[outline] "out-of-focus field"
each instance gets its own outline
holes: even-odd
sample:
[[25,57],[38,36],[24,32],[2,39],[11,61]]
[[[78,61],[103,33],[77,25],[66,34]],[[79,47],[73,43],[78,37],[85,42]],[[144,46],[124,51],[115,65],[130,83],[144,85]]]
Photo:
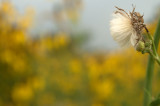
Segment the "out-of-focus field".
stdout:
[[[44,36],[32,38],[32,37],[28,35],[28,30],[32,25],[32,11],[28,11],[24,16],[18,16],[17,12],[9,2],[4,2],[0,7],[0,106],[142,106],[144,86],[145,72],[147,61],[147,56],[136,52],[134,49],[130,49],[112,52],[90,52],[83,50],[81,46],[85,44],[87,34],[83,33],[75,33],[63,31],[61,30],[44,34]],[[157,67],[156,68],[154,78],[154,83],[153,90],[157,92],[159,87],[158,82],[160,82],[160,73]],[[76,22],[78,15],[76,9],[72,9],[65,12],[71,21]],[[59,12],[55,12],[55,16],[58,18],[57,23],[62,22],[63,18]],[[149,26],[149,28],[153,34],[156,26],[156,21]]]

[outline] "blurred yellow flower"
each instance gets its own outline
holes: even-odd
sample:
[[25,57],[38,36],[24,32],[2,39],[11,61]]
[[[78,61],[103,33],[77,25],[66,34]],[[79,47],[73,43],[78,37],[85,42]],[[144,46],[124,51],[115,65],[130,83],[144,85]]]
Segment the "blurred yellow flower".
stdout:
[[66,33],[60,32],[58,33],[57,33],[53,39],[53,46],[55,49],[62,48],[66,46],[67,46],[67,45],[69,41],[68,35]]
[[22,31],[18,31],[13,34],[13,38],[15,41],[15,43],[20,44],[24,44],[26,40],[26,36],[24,32]]
[[13,15],[15,14],[15,10],[13,6],[10,2],[6,1],[4,2],[0,5],[1,7],[0,8],[6,15],[10,16],[12,16],[7,18],[11,18],[11,17],[14,18]]
[[32,27],[33,23],[34,15],[35,14],[34,9],[30,7],[31,8],[27,8],[26,13],[25,15],[18,18],[18,22],[20,26],[21,25],[22,28],[27,29],[31,27]]
[[76,59],[72,59],[70,63],[70,67],[72,72],[78,74],[79,74],[82,69],[81,70],[81,66],[82,68],[80,60]]
[[105,80],[107,81],[103,81],[96,84],[96,89],[95,87],[97,95],[99,99],[104,100],[110,97],[114,90],[114,82],[113,84],[112,80]]
[[36,77],[32,79],[31,78],[30,83],[31,83],[33,88],[35,91],[39,90],[43,90],[45,86],[45,82],[44,79]]
[[12,93],[12,97],[15,102],[22,102],[20,101],[25,102],[31,100],[33,96],[34,96],[33,91],[30,86],[23,84],[19,84],[21,85],[16,85],[13,89]]
[[6,50],[1,53],[1,57],[2,61],[7,62],[5,63],[11,64],[13,61],[15,56],[11,50]]

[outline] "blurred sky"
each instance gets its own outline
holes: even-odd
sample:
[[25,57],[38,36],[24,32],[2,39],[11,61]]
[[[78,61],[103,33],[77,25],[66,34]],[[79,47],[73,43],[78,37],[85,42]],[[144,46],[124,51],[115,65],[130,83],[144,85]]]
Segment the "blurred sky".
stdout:
[[[160,0],[83,0],[84,7],[81,13],[81,16],[79,25],[82,29],[86,29],[90,31],[91,33],[91,39],[89,42],[90,47],[94,49],[115,49],[119,48],[119,47],[110,35],[109,26],[109,20],[111,19],[111,15],[114,10],[115,10],[114,6],[117,6],[124,9],[128,11],[131,11],[132,9],[132,4],[136,5],[136,11],[138,11],[143,14],[144,12],[144,16],[145,22],[148,22],[149,21],[155,16],[156,10],[160,4]],[[28,7],[32,7],[35,9],[36,13],[35,21],[36,20],[37,21],[35,30],[36,29],[40,29],[44,31],[51,30],[55,27],[54,26],[50,24],[51,23],[47,20],[46,19],[44,13],[52,13],[53,5],[54,4],[61,1],[62,0],[11,0],[19,11],[22,13],[26,10],[24,9]]]

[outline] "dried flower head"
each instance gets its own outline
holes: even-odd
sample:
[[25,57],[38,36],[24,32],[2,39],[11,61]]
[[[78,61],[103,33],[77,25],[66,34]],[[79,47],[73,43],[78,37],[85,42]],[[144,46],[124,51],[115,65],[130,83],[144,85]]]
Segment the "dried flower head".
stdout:
[[142,34],[142,29],[145,28],[144,20],[143,18],[143,14],[142,16],[139,12],[135,12],[135,8],[134,6],[132,12],[127,13],[126,11],[120,8],[116,7],[114,8],[118,8],[117,9],[113,15],[113,19],[110,22],[111,29],[110,27],[111,34],[114,39],[115,40],[122,46],[124,47],[125,45],[125,47],[131,45],[135,47],[136,47],[139,41],[143,41],[143,38],[141,34]]

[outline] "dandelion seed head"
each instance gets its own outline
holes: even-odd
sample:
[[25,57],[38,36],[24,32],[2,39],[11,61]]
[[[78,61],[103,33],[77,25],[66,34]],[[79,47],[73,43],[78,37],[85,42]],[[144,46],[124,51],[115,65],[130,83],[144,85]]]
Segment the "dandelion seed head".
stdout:
[[138,42],[138,41],[143,40],[143,39],[141,35],[143,27],[144,29],[144,25],[143,22],[144,24],[143,16],[139,15],[141,14],[137,12],[135,12],[135,8],[133,8],[133,11],[128,13],[122,9],[117,7],[116,6],[117,10],[114,14],[113,12],[113,18],[110,22],[110,31],[112,36],[114,40],[118,42],[122,47],[127,47],[131,45],[135,47],[136,47],[136,46]]

